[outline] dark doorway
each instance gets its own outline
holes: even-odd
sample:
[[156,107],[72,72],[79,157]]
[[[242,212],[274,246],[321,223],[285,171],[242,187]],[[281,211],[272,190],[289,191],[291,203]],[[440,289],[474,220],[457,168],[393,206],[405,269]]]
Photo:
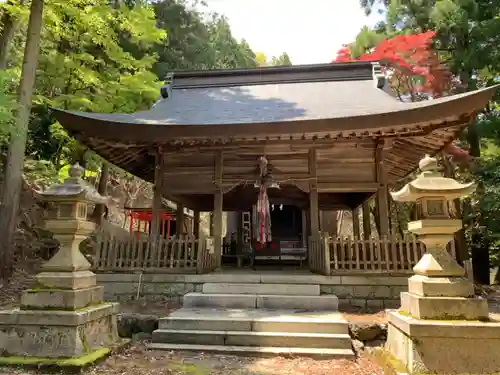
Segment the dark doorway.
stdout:
[[291,205],[271,205],[271,230],[273,241],[292,240],[302,240],[302,212],[298,207]]

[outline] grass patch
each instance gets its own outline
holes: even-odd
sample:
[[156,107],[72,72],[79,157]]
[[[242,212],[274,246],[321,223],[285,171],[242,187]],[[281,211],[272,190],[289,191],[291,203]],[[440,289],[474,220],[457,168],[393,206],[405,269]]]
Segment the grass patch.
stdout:
[[175,363],[175,362],[168,366],[169,370],[173,370],[177,372],[179,372],[186,375],[207,375],[211,372],[209,370],[202,368],[201,368],[197,365],[193,364],[179,363]]

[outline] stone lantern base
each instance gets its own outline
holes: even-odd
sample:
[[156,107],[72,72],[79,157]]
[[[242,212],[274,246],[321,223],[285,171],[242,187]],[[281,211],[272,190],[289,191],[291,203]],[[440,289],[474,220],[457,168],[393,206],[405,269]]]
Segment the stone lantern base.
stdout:
[[484,374],[500,372],[500,321],[495,321],[489,317],[487,301],[482,298],[475,297],[472,283],[461,275],[465,272],[446,251],[430,249],[415,268],[416,272],[429,274],[434,276],[418,274],[411,277],[408,282],[409,291],[401,294],[401,310],[389,313],[387,349],[395,358],[404,364],[411,374],[436,373],[441,375],[454,374]]
[[117,325],[117,315],[120,304],[103,302],[103,288],[96,285],[95,276],[90,270],[71,272],[43,272],[37,276],[39,282],[43,280],[45,285],[25,291],[21,299],[21,309],[0,311],[0,364],[53,364],[57,365],[80,366],[93,362],[109,353],[109,348],[118,342]]
[[410,374],[423,374],[427,373],[444,375],[451,374],[473,374],[482,375],[500,372],[500,321],[491,321],[429,320],[417,319],[402,312],[391,312],[389,315],[388,334],[386,349],[407,368]]

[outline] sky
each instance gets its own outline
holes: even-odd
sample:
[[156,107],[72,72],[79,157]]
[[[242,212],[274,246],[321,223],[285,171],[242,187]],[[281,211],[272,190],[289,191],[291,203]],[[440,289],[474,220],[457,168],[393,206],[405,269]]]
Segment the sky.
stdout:
[[255,52],[263,52],[269,60],[272,56],[277,56],[284,52],[288,53],[293,64],[327,63],[332,61],[343,44],[353,41],[360,29],[365,25],[373,26],[379,19],[379,15],[366,17],[359,5],[359,0],[211,0],[205,0],[210,10],[227,16],[235,39],[244,38]]

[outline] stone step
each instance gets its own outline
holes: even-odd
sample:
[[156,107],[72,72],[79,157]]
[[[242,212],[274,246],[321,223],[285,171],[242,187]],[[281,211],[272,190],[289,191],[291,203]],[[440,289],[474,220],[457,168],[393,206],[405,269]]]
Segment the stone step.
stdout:
[[259,283],[204,283],[202,289],[203,293],[214,294],[228,294],[273,295],[303,295],[320,296],[320,288],[319,284],[281,284]]
[[156,343],[184,344],[197,345],[241,346],[262,347],[284,347],[307,348],[319,348],[352,349],[351,339],[348,334],[305,333],[271,332],[220,331],[182,330],[159,329],[153,332],[152,341]]
[[353,359],[355,355],[352,349],[299,348],[289,347],[263,347],[241,346],[202,345],[153,343],[148,344],[149,349],[157,350],[180,351],[213,352],[217,353],[230,354],[252,355],[261,356],[281,356],[285,357],[290,356],[294,357],[299,356],[322,359],[326,358],[333,359]]
[[185,294],[183,298],[183,307],[240,308],[252,309],[256,308],[265,309],[300,309],[306,311],[315,311],[319,310],[338,311],[338,298],[333,295],[309,296],[311,295],[268,295],[246,294],[223,294],[201,293],[194,292]]
[[159,319],[159,329],[182,330],[249,331],[260,332],[282,332],[348,334],[348,324],[339,312],[313,312],[309,313],[293,310],[276,310],[254,309],[243,310],[239,309],[206,309],[182,308],[163,318]]

